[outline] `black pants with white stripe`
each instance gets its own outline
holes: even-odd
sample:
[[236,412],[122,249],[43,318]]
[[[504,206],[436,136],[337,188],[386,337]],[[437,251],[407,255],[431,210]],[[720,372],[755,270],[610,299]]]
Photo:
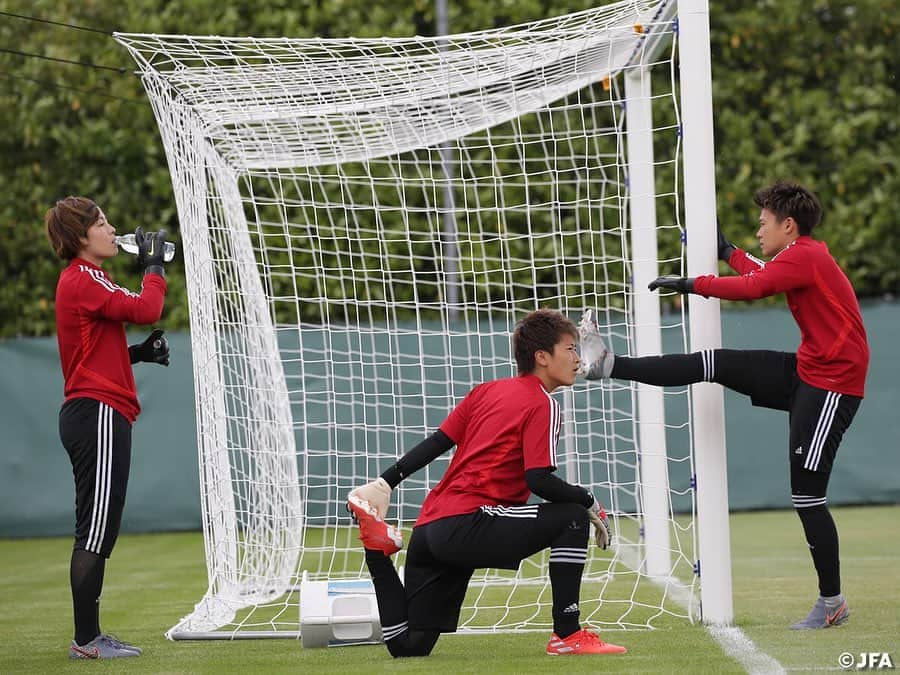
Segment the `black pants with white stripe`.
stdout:
[[862,399],[814,387],[802,381],[797,375],[797,354],[762,350],[730,350],[720,349],[687,354],[634,358],[616,356],[611,377],[661,386],[685,385],[700,382],[715,382],[749,397],[753,405],[787,411],[789,415],[788,453],[791,473],[792,502],[802,522],[819,578],[820,593],[827,598],[840,593],[839,561],[837,532],[826,505],[826,492],[832,467],[842,438],[854,418]]
[[118,536],[125,501],[130,467],[132,426],[123,415],[108,405],[93,399],[79,398],[67,401],[60,410],[59,421],[60,438],[71,460],[76,491],[76,527],[74,549],[87,551],[108,558],[112,551]]
[[553,598],[553,619],[555,633],[566,636],[578,629],[580,584],[587,553],[589,526],[587,510],[581,505],[569,503],[545,503],[519,506],[483,507],[476,512],[440,519],[414,528],[409,542],[405,571],[405,583],[401,584],[390,558],[377,551],[366,551],[366,559],[375,588],[385,642],[392,656],[424,656],[430,653],[440,633],[455,631],[470,579],[476,568],[517,569],[521,560],[550,547],[549,573]]

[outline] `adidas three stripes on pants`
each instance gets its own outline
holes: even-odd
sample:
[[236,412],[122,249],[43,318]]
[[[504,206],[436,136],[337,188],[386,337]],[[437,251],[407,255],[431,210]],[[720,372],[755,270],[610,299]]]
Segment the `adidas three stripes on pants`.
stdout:
[[74,549],[88,551],[108,559],[117,540],[125,501],[130,467],[132,426],[125,417],[107,404],[92,399],[77,398],[67,401],[61,408],[59,416],[60,438],[71,460],[76,491],[76,528]]

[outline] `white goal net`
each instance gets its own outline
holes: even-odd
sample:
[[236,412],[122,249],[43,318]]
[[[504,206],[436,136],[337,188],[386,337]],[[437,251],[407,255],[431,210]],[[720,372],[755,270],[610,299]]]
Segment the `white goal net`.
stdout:
[[[577,322],[583,308],[594,307],[617,352],[638,353],[643,331],[678,351],[685,347],[684,313],[676,311],[659,320],[659,301],[644,290],[659,266],[677,271],[684,258],[679,171],[682,137],[678,111],[677,22],[672,2],[627,1],[531,24],[439,38],[273,39],[116,34],[135,59],[161,129],[178,205],[189,293],[202,507],[209,589],[190,614],[169,632],[174,637],[297,636],[300,579],[356,579],[367,575],[357,534],[344,507],[348,490],[376,476],[437,427],[473,385],[515,374],[509,339],[516,320],[538,307],[558,308]],[[561,476],[590,488],[612,513],[613,549],[590,552],[582,589],[582,621],[602,627],[644,627],[697,616],[692,431],[687,389],[651,392],[623,383],[580,383],[557,394],[565,415],[559,450]],[[461,631],[548,630],[552,627],[546,553],[524,561],[517,571],[477,571],[461,617]],[[390,515],[408,532],[424,496],[445,471],[451,452],[399,485]],[[656,239],[672,242],[668,261],[656,254]]]

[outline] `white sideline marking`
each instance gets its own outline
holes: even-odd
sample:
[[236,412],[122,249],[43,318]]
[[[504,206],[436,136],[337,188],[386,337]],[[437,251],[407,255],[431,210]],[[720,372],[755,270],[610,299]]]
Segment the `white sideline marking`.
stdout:
[[[786,675],[786,670],[778,661],[758,648],[752,640],[738,627],[715,625],[707,625],[706,629],[726,654],[736,660],[745,668],[749,675]],[[672,600],[686,609],[690,614],[693,610],[692,593],[681,582],[671,577],[649,577],[649,578],[664,589]],[[616,554],[620,561],[632,569],[637,570],[641,569],[641,561],[638,552],[638,547],[628,542],[624,542],[616,549]]]
[[778,661],[758,648],[752,640],[737,627],[708,625],[707,630],[727,655],[735,659],[745,668],[749,675],[786,674],[785,669]]

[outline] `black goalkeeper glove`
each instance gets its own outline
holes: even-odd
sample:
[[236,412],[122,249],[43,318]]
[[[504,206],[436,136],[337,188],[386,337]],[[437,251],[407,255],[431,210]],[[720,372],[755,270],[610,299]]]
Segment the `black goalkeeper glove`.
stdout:
[[139,344],[132,345],[128,348],[131,364],[141,362],[156,363],[164,366],[168,366],[170,362],[170,355],[169,346],[162,329],[155,329],[145,341]]
[[729,260],[736,247],[724,237],[719,220],[717,219],[718,251],[718,259],[727,263]]
[[164,276],[164,254],[166,239],[166,230],[161,230],[155,233],[144,234],[142,227],[137,227],[135,231],[135,241],[138,247],[138,264],[144,267],[145,274],[150,273],[154,273]]
[[672,290],[681,293],[693,293],[694,278],[682,277],[671,275],[665,275],[657,278],[648,285],[649,290],[652,291],[662,288]]

